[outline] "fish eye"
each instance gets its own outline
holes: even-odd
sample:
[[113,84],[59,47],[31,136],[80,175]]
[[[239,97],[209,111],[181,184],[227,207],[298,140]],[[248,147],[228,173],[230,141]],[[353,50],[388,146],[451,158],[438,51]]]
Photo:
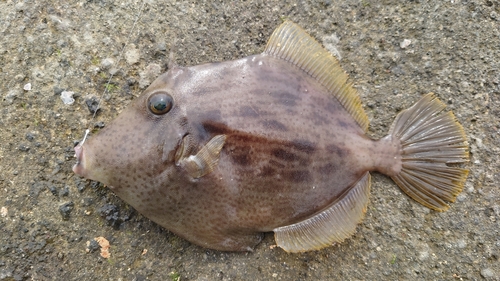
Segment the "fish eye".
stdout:
[[149,109],[153,114],[157,115],[161,115],[165,114],[169,112],[173,106],[173,100],[172,96],[164,92],[160,92],[154,94],[149,97],[148,101],[148,105]]

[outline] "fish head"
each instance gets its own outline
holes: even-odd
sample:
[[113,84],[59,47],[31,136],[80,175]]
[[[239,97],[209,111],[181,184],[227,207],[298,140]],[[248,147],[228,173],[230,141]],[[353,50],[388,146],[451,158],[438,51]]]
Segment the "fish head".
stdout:
[[172,179],[172,174],[176,172],[175,161],[176,154],[179,149],[183,149],[183,138],[187,134],[185,126],[186,122],[181,104],[181,98],[173,88],[177,74],[183,70],[173,69],[159,77],[114,120],[97,134],[82,142],[75,147],[76,163],[73,167],[73,171],[80,176],[100,182],[115,190],[142,187],[147,188],[156,186],[160,183],[168,183],[168,179]]

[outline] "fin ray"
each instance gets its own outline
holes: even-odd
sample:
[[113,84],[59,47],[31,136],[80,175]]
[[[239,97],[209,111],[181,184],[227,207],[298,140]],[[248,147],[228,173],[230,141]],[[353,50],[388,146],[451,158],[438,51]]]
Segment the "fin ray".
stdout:
[[320,249],[336,242],[341,242],[354,234],[357,224],[361,221],[364,216],[369,199],[370,185],[370,174],[366,173],[344,197],[325,210],[303,221],[290,225],[281,227],[274,229],[276,244],[288,252],[300,252]]
[[369,124],[368,118],[362,107],[359,96],[356,91],[348,81],[348,76],[340,66],[338,60],[334,57],[300,27],[291,21],[286,21],[274,31],[267,44],[264,54],[270,55],[287,61],[295,65],[307,73],[327,89],[329,93],[335,97],[355,120],[360,127],[366,132]]
[[179,161],[179,164],[184,167],[189,174],[194,178],[199,178],[212,172],[218,162],[219,158],[219,154],[222,148],[225,143],[226,137],[225,135],[217,135],[210,140],[206,145],[202,147],[196,155],[192,155],[184,158]]

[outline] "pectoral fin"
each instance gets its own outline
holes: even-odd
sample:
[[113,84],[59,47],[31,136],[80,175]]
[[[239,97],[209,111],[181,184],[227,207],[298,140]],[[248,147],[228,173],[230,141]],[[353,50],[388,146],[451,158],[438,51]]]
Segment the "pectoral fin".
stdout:
[[226,139],[226,135],[217,135],[210,140],[205,146],[203,146],[197,154],[186,157],[179,160],[178,164],[186,170],[191,177],[195,178],[199,178],[212,172],[218,162],[220,152],[225,143]]

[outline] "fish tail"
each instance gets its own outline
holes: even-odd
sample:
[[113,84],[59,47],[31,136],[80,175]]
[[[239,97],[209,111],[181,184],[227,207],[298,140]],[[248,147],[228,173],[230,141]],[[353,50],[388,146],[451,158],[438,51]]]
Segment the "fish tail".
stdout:
[[429,93],[411,107],[399,113],[391,127],[389,135],[393,138],[399,139],[401,144],[401,153],[402,167],[400,172],[392,178],[403,191],[414,200],[427,207],[439,211],[446,211],[449,207],[446,201],[454,202],[457,196],[463,189],[469,170],[459,167],[458,164],[468,162],[469,158],[468,145],[463,128],[451,111],[445,111],[445,104],[435,97],[433,93]]

